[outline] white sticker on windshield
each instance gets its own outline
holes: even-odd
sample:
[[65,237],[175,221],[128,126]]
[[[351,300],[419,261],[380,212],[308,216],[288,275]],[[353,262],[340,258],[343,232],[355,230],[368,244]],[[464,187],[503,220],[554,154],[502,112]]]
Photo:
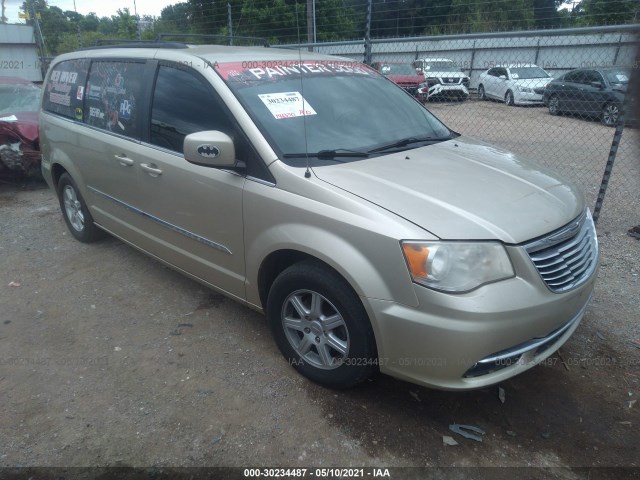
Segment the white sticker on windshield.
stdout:
[[511,76],[513,79],[517,79],[519,78],[519,74],[515,73],[512,73]]
[[616,74],[616,77],[619,82],[628,82],[629,80],[628,76],[624,74]]
[[316,112],[302,96],[299,92],[282,92],[284,93],[259,94],[258,96],[276,119],[282,119],[303,116],[316,115]]

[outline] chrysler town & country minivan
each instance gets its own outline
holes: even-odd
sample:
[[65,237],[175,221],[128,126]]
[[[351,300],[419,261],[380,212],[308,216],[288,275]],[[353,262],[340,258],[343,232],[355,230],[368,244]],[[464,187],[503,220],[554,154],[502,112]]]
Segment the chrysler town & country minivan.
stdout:
[[578,327],[591,296],[598,263],[598,246],[593,222],[581,193],[556,175],[501,149],[454,133],[411,96],[368,67],[349,59],[281,49],[160,44],[125,48],[90,49],[56,57],[45,80],[41,117],[42,171],[47,182],[57,194],[68,229],[78,241],[92,242],[107,232],[190,277],[266,315],[278,348],[299,372],[322,385],[339,388],[355,385],[378,371],[422,385],[455,390],[471,389],[497,383],[532,367],[556,351]]

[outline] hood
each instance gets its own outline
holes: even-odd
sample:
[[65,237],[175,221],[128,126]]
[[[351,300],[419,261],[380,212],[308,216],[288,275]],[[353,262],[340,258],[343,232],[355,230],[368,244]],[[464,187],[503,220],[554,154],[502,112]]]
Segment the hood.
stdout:
[[454,78],[467,78],[467,75],[462,72],[450,71],[446,71],[431,70],[427,71],[424,71],[424,78],[434,77],[441,78],[441,77]]
[[400,216],[443,239],[472,240],[498,240],[512,244],[521,243],[560,228],[579,215],[585,208],[584,198],[577,190],[551,172],[525,162],[510,153],[471,139],[461,137],[445,142],[389,155],[336,165],[314,167],[313,171],[319,179],[352,193]]
[[388,78],[395,83],[401,85],[418,85],[424,82],[424,77],[416,75],[387,75],[387,79]]
[[38,139],[38,112],[15,112],[17,113],[5,114],[0,114],[0,139],[4,144],[6,136],[13,136],[24,142],[33,142]]
[[512,82],[517,85],[532,88],[538,88],[543,87],[550,83],[554,79],[550,78],[534,78],[530,79],[512,79]]

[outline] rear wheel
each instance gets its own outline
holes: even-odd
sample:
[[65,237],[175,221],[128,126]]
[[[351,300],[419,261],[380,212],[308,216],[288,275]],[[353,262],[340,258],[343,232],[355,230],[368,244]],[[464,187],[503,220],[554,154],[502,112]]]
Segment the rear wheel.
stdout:
[[505,95],[505,104],[509,106],[514,106],[515,104],[513,92],[510,90],[508,90]]
[[73,179],[67,173],[63,173],[58,182],[57,191],[61,208],[65,222],[72,235],[78,240],[85,243],[93,242],[105,236],[105,233],[94,224],[93,219]]
[[601,117],[601,123],[607,126],[613,127],[617,124],[620,113],[619,106],[613,103],[608,103],[603,106]]
[[478,96],[480,100],[487,100],[486,93],[483,85],[481,83],[478,87]]
[[347,388],[362,382],[377,371],[377,357],[373,332],[367,315],[357,295],[346,281],[334,271],[316,262],[304,261],[289,267],[276,278],[268,295],[267,308],[268,321],[277,345],[290,364],[303,375],[315,382],[331,388]]

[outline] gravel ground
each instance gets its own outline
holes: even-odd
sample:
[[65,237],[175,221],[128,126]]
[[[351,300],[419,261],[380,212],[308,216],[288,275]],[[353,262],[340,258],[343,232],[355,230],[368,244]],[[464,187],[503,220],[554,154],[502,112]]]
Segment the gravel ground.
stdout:
[[[280,356],[262,316],[208,290],[112,238],[92,245],[79,244],[67,232],[53,193],[40,184],[18,185],[0,182],[0,403],[0,467],[47,466],[196,467],[200,466],[379,467],[558,467],[562,470],[523,471],[522,478],[622,478],[639,474],[640,406],[635,401],[640,394],[639,265],[640,242],[624,234],[633,216],[608,197],[599,230],[603,262],[593,300],[578,331],[550,361],[500,385],[506,396],[502,404],[497,386],[468,393],[436,392],[381,375],[351,391],[337,392],[318,387],[296,374]],[[547,115],[543,109],[509,109],[497,103],[482,103],[483,112],[471,103],[455,105],[435,104],[431,108],[444,118],[455,110],[473,126],[489,112],[502,115]],[[487,432],[480,444],[448,431],[450,423],[474,424]],[[576,119],[544,117],[545,122],[579,122],[586,132],[606,127]],[[394,470],[391,478],[421,478],[411,471]],[[515,470],[491,470],[491,476],[514,477]],[[470,470],[448,470],[446,476],[467,477]],[[443,436],[453,436],[459,445],[443,446]],[[628,471],[602,470],[594,467],[628,467]],[[508,140],[520,145],[514,137],[520,130],[513,127]],[[637,201],[628,211],[637,213]]]

